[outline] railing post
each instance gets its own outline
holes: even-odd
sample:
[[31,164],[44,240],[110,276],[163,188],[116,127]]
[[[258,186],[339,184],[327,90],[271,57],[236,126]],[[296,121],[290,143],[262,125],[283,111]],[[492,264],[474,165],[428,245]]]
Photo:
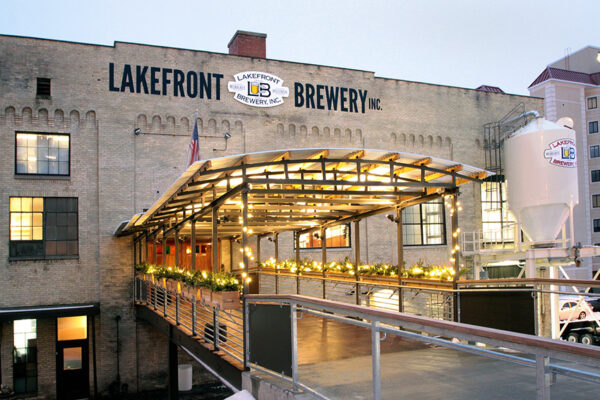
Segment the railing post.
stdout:
[[246,297],[243,300],[243,308],[244,312],[243,323],[243,348],[244,366],[244,370],[249,370],[250,358],[250,351],[251,353],[250,344],[250,337],[249,339],[250,332],[249,323],[250,325],[249,316],[249,311],[250,303],[247,302]]
[[213,308],[213,324],[214,332],[213,330],[214,340],[213,339],[214,346],[214,350],[218,350],[219,348],[219,319],[218,314],[219,310],[218,306],[214,307]]
[[167,288],[162,289],[164,290],[163,307],[163,311],[164,317],[167,317],[167,302],[168,292]]
[[298,385],[297,387],[298,377],[298,359],[297,336],[297,305],[293,303],[290,305],[291,319],[291,337],[292,375],[293,390],[294,392],[298,391]]
[[196,309],[197,305],[196,303],[197,301],[196,296],[193,296],[192,303],[192,336],[196,336],[197,335],[196,326],[197,311]]
[[550,388],[551,376],[549,368],[549,357],[542,354],[536,354],[536,380],[537,400],[550,400]]
[[176,314],[175,318],[176,322],[176,325],[180,325],[179,320],[180,302],[180,294],[178,293],[176,293]]
[[152,291],[153,307],[156,312],[157,309],[157,295],[156,287],[155,283],[152,287]]
[[373,399],[377,400],[381,399],[381,376],[380,353],[380,342],[379,321],[372,321],[371,335],[372,347],[372,370],[373,392]]

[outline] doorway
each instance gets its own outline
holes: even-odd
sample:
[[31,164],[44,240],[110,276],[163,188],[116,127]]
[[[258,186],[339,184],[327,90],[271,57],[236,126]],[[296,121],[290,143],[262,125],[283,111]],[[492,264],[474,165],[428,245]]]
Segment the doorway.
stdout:
[[87,316],[78,316],[74,317],[69,317],[57,318],[57,340],[56,344],[57,398],[61,399],[70,400],[89,398],[89,344],[87,332]]

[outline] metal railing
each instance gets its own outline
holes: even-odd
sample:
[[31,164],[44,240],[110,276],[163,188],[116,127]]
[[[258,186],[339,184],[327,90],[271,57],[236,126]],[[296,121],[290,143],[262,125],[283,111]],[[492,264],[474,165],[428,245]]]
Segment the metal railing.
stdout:
[[197,338],[207,344],[212,345],[212,350],[222,352],[224,356],[228,356],[242,365],[244,361],[243,325],[243,315],[241,309],[224,310],[220,308],[218,304],[213,303],[206,299],[199,298],[194,294],[190,295],[181,292],[177,289],[170,289],[164,285],[160,285],[136,276],[135,281],[135,301],[144,304],[181,327],[186,329],[189,335]]
[[278,273],[262,270],[258,270],[259,294],[295,294],[352,304],[361,305],[383,310],[400,311],[432,318],[450,321],[454,320],[454,295],[453,284],[450,282],[443,284],[439,282],[420,282],[413,285],[408,283],[398,284],[398,280],[382,279],[379,283],[375,277],[368,280],[353,280],[331,276],[325,277],[310,275],[300,275],[288,273]]
[[[404,314],[393,311],[380,310],[344,303],[295,295],[247,295],[245,301],[245,312],[248,317],[250,305],[270,304],[289,305],[291,314],[290,327],[292,339],[291,350],[291,376],[286,376],[280,371],[273,371],[260,365],[250,363],[252,348],[248,348],[246,365],[252,369],[274,376],[292,385],[295,390],[301,389],[320,398],[328,398],[327,393],[321,393],[299,379],[298,349],[298,321],[305,312],[322,318],[369,329],[371,333],[371,341],[372,387],[369,394],[375,399],[382,399],[381,349],[380,344],[383,335],[395,335],[403,338],[458,351],[534,368],[537,399],[550,399],[551,384],[557,384],[557,375],[563,375],[600,385],[600,374],[593,372],[600,368],[600,348],[590,347],[533,336]],[[558,365],[557,360],[571,362],[573,366]],[[588,366],[591,370],[585,370],[584,365]],[[251,343],[248,337],[245,343]],[[250,334],[248,329],[246,335]]]

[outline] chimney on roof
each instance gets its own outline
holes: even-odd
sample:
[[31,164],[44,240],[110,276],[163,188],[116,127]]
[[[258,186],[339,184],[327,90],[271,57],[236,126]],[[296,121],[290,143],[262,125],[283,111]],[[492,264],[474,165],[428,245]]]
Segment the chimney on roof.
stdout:
[[234,35],[228,44],[229,54],[233,55],[246,56],[260,58],[266,58],[266,34],[243,31],[238,30]]

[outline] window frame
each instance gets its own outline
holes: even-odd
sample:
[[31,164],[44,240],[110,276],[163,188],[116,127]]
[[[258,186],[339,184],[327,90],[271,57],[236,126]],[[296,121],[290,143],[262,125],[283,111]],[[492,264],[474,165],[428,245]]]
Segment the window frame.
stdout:
[[[597,96],[591,96],[586,99],[586,101],[587,109],[589,110],[598,108],[597,101]],[[593,103],[593,107],[591,106]]]
[[[439,198],[431,201],[423,202],[410,207],[419,207],[419,223],[407,223],[404,214],[402,220],[402,226],[419,226],[420,230],[420,244],[408,244],[405,238],[404,228],[403,233],[402,242],[404,247],[420,247],[443,246],[447,246],[448,242],[447,237],[446,216],[445,203],[443,198]],[[439,204],[441,210],[441,223],[424,223],[423,205],[427,204]],[[424,234],[424,229],[430,225],[441,225],[441,233],[442,243],[423,243],[425,235]],[[401,211],[403,212],[408,208],[408,207]]]
[[588,124],[588,134],[594,134],[599,132],[598,127],[598,121],[589,121]]
[[[79,236],[79,197],[41,196],[9,196],[8,248],[8,258],[10,261],[33,260],[75,259],[78,259],[80,255]],[[42,225],[42,240],[15,240],[11,239],[11,228],[10,219],[11,213],[20,211],[11,211],[10,206],[10,198],[43,198]],[[76,239],[48,239],[48,228],[51,227],[65,226],[68,232],[70,224],[62,225],[57,224],[50,226],[48,222],[48,216],[50,213],[55,214],[67,214],[66,217],[68,221],[68,214],[75,213],[76,215],[75,227]],[[76,241],[76,254],[47,254],[47,246],[49,242],[66,242],[66,246],[70,241]],[[76,211],[59,211],[47,210],[47,199],[76,200]],[[18,255],[13,255],[13,243],[28,243],[35,245],[41,246],[40,254],[32,254],[20,256]]]
[[[591,170],[591,183],[600,182],[600,169],[595,169],[597,170]],[[594,179],[594,175],[596,175],[596,179]],[[596,174],[593,173],[596,172]]]
[[593,232],[596,233],[600,232],[600,219],[593,219]]
[[[23,177],[34,177],[38,178],[59,179],[70,179],[71,175],[71,146],[72,148],[71,133],[53,133],[49,132],[29,131],[22,131],[18,130],[20,131],[15,131],[14,138],[14,174],[20,178]],[[58,136],[64,136],[68,138],[69,145],[68,146],[68,174],[54,174],[26,173],[18,172],[17,159],[18,148],[17,143],[17,134],[33,134],[37,135]]]
[[[52,78],[38,77],[36,79],[36,97],[39,98],[46,99],[50,99],[51,97],[52,89],[51,91],[51,86]],[[45,87],[47,84],[48,92],[49,93],[40,93],[40,89],[41,87]]]
[[592,208],[600,208],[600,194],[593,194],[592,197]]
[[596,158],[600,157],[600,145],[590,145],[589,150],[590,159],[591,158]]
[[[352,248],[352,227],[350,223],[342,223],[344,224],[335,225],[327,228],[325,229],[336,227],[342,225],[346,225],[348,230],[348,246],[326,246],[327,249],[348,249]],[[321,246],[315,247],[304,247],[300,246],[300,251],[307,250],[318,250],[322,248]],[[295,238],[296,232],[294,232],[294,250],[296,250],[296,242]],[[311,232],[306,233],[311,235],[315,233],[314,231],[312,232]]]

